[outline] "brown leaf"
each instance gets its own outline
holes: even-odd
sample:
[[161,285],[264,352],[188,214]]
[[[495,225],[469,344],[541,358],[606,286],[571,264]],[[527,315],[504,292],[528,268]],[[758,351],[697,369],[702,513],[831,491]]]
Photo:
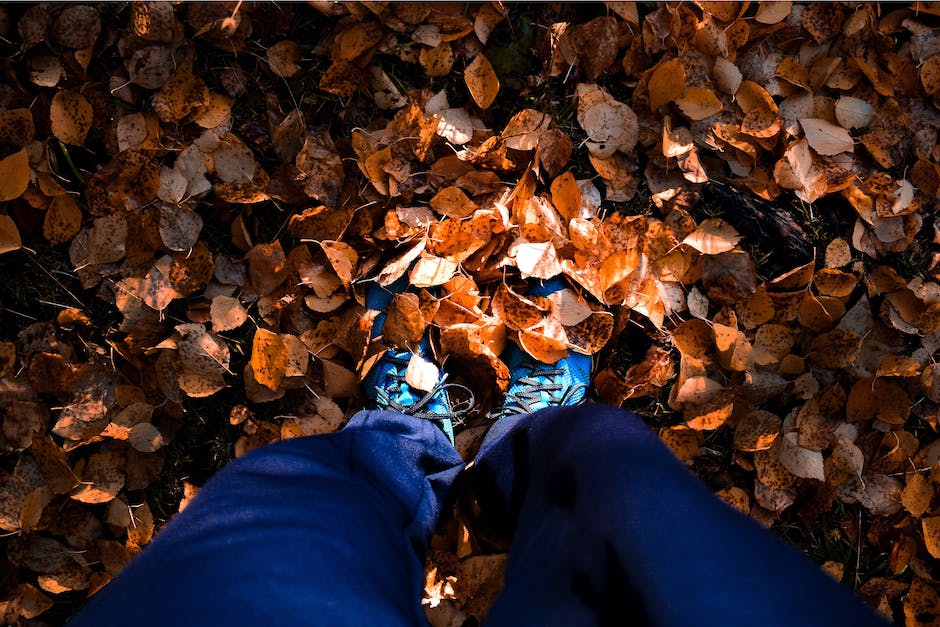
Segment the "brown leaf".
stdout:
[[102,25],[96,9],[86,5],[73,5],[66,8],[57,18],[53,25],[52,32],[53,39],[60,45],[71,48],[78,49],[89,47],[95,43],[101,31]]
[[547,364],[554,364],[568,355],[568,347],[566,343],[537,332],[526,330],[520,330],[518,334],[518,340],[520,348],[537,360]]
[[908,480],[906,485],[901,495],[901,501],[905,508],[914,516],[920,518],[929,510],[934,494],[934,490],[929,481],[926,477],[919,473],[913,473]]
[[163,447],[165,443],[163,436],[158,429],[148,422],[142,422],[130,428],[128,439],[128,443],[135,449],[142,452],[149,453],[153,452]]
[[770,25],[779,23],[789,15],[792,9],[792,4],[791,0],[773,0],[771,1],[763,1],[759,3],[759,7],[754,17],[758,23]]
[[776,415],[764,410],[758,410],[747,415],[738,422],[734,436],[734,445],[737,450],[749,452],[768,449],[778,437],[782,422]]
[[358,254],[352,247],[345,243],[334,241],[319,241],[320,244],[327,258],[343,285],[348,289],[354,277],[354,273],[358,272]]
[[274,292],[286,280],[289,273],[286,256],[279,241],[275,240],[274,242],[256,245],[249,250],[246,256],[248,263],[248,272],[252,285],[259,294],[263,296]]
[[852,137],[846,129],[819,118],[801,118],[799,121],[811,148],[821,155],[833,155],[843,152],[851,152],[854,148],[854,143]]
[[848,329],[837,328],[832,331],[818,335],[813,340],[810,345],[809,357],[820,366],[826,368],[844,368],[850,366],[858,356],[861,349],[862,338]]
[[209,93],[203,80],[193,74],[189,68],[181,67],[168,78],[152,98],[153,109],[161,121],[169,123],[178,123],[190,117],[196,118],[210,104]]
[[188,323],[175,326],[176,330],[184,337],[178,344],[179,357],[182,364],[187,370],[195,374],[218,375],[229,372],[230,352],[227,345],[221,338],[207,331],[204,325],[199,323]]
[[24,148],[33,140],[35,133],[34,123],[32,113],[27,109],[9,109],[0,114],[0,143],[6,144],[19,148]]
[[91,127],[93,116],[93,110],[91,104],[79,93],[72,91],[60,91],[53,98],[50,109],[50,117],[52,133],[58,139],[67,144],[82,145]]
[[18,250],[22,245],[19,232],[13,220],[7,214],[0,214],[0,254]]
[[935,627],[937,623],[936,617],[940,615],[940,596],[934,583],[925,581],[919,577],[915,577],[904,599],[904,613],[907,627]]
[[452,46],[447,42],[443,42],[435,47],[426,48],[422,48],[419,54],[419,61],[427,76],[430,77],[442,77],[449,74],[453,66],[455,58]]
[[579,217],[582,201],[582,193],[578,186],[573,174],[569,171],[554,179],[551,186],[552,201],[559,213],[567,220],[577,217]]
[[106,503],[114,499],[125,483],[125,475],[123,471],[124,460],[108,451],[102,451],[90,457],[82,475],[81,485],[71,492],[71,498],[80,502],[92,504]]
[[297,43],[290,40],[283,40],[267,48],[266,56],[270,64],[271,69],[274,73],[283,78],[290,78],[296,75],[301,69],[298,63],[302,54],[300,49]]
[[0,201],[7,201],[15,199],[21,196],[29,185],[30,171],[26,148],[0,160]]
[[722,105],[711,89],[703,87],[690,87],[684,91],[680,97],[675,101],[678,106],[685,116],[694,121],[702,120],[718,113],[722,110]]
[[520,236],[510,247],[508,255],[515,260],[515,265],[519,268],[522,278],[534,277],[540,279],[548,279],[561,274],[562,270],[554,245],[551,241],[543,242],[531,242]]
[[212,323],[212,327],[215,332],[232,330],[240,327],[248,319],[248,315],[238,299],[220,294],[213,297],[210,309],[210,314]]
[[523,109],[514,115],[507,124],[501,135],[505,139],[507,147],[517,150],[527,151],[536,149],[543,133],[547,131],[552,122],[551,116],[533,109]]
[[684,425],[677,425],[670,427],[665,427],[659,431],[659,436],[662,441],[673,453],[677,457],[684,462],[688,462],[694,460],[698,455],[700,451],[701,437],[701,433]]

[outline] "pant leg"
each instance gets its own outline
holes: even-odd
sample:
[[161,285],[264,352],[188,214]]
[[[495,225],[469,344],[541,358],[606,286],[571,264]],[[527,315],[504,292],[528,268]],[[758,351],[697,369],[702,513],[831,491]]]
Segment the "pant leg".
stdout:
[[809,559],[712,495],[671,453],[647,427],[632,414],[605,405],[592,404],[571,408],[550,409],[499,424],[487,438],[469,476],[481,508],[512,533],[505,588],[491,611],[486,625],[607,625],[704,626],[881,625],[885,623]]
[[427,421],[389,412],[360,412],[340,433],[289,440],[258,449],[233,462],[207,483],[197,496],[116,579],[103,588],[73,620],[72,626],[253,625],[426,625],[421,605],[424,557],[443,497],[464,464],[439,429]]

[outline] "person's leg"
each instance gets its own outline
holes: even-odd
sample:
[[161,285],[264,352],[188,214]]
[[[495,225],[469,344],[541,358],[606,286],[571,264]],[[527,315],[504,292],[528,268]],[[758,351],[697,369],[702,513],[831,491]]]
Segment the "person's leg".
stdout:
[[335,434],[290,440],[258,449],[232,463],[206,484],[196,497],[117,578],[100,591],[72,622],[71,626],[146,625],[426,625],[421,605],[424,556],[444,495],[464,464],[441,430],[428,421],[390,412],[371,411],[357,414],[343,431]]
[[504,417],[490,432],[469,474],[482,512],[512,535],[505,589],[489,614],[487,625],[593,625],[598,624],[674,626],[785,625],[883,625],[882,621],[806,557],[713,496],[638,418],[627,412],[599,404],[546,409],[533,414]]

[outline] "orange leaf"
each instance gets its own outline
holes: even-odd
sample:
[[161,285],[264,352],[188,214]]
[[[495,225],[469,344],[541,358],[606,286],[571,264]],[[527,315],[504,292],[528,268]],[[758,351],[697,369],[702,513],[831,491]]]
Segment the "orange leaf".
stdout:
[[500,87],[499,80],[486,56],[481,53],[467,66],[464,75],[465,82],[473,99],[481,109],[486,109],[493,103]]
[[655,111],[665,104],[681,96],[685,89],[686,77],[684,67],[679,59],[673,59],[659,63],[654,69],[649,80],[649,105],[651,111]]
[[471,215],[480,208],[477,204],[472,201],[458,188],[454,186],[450,186],[443,189],[432,198],[429,203],[432,208],[438,213],[446,217],[459,218],[467,217]]
[[278,389],[287,369],[288,355],[287,349],[281,336],[259,327],[254,336],[252,348],[251,365],[255,380],[260,384],[273,391]]
[[568,352],[567,344],[558,340],[538,333],[520,329],[518,338],[520,347],[527,353],[536,359],[547,364],[553,364],[567,356]]
[[578,186],[573,174],[569,171],[556,178],[551,185],[552,202],[561,215],[567,220],[577,217],[580,212],[582,201],[582,193]]

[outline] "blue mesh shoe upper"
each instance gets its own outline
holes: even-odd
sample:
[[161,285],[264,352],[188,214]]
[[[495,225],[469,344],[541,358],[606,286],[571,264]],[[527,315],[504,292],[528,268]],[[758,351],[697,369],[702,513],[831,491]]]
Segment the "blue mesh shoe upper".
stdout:
[[[368,409],[378,409],[391,410],[438,422],[450,441],[454,442],[453,424],[455,419],[459,419],[470,407],[455,412],[449,399],[448,390],[453,387],[466,388],[445,383],[446,375],[442,375],[431,391],[418,390],[406,383],[406,371],[413,352],[390,347],[363,379],[363,387]],[[366,293],[366,307],[375,310],[384,310],[391,301],[393,294],[404,292],[408,286],[407,275],[386,287],[373,283]],[[430,344],[426,335],[415,353],[431,362]],[[372,338],[381,335],[386,316],[382,313],[377,316],[373,325]]]
[[[490,412],[490,418],[497,418],[513,414],[528,414],[547,407],[577,405],[585,401],[590,383],[592,360],[590,356],[568,351],[568,355],[554,364],[545,364],[531,357],[514,344],[510,344],[501,357],[510,372],[510,385],[506,393],[503,405]],[[560,280],[553,279],[534,286],[525,293],[530,296],[547,296],[565,287]]]

